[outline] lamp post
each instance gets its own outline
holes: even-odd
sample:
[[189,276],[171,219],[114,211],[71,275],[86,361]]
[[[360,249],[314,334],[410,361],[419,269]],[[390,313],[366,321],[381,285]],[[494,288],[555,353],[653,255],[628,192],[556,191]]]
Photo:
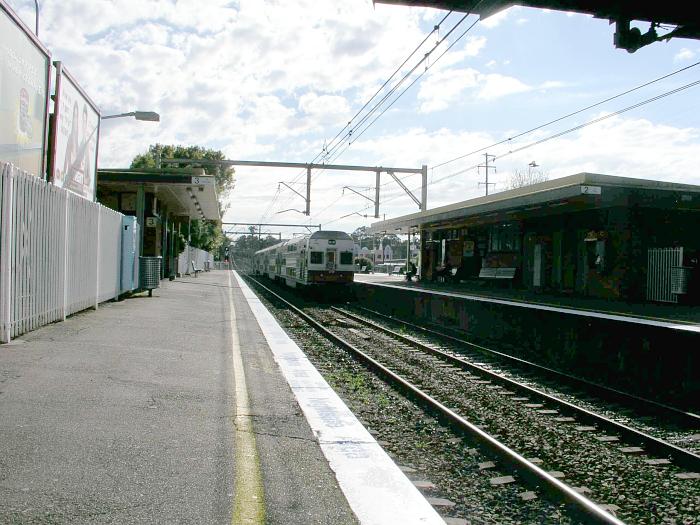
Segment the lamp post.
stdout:
[[540,166],[538,165],[537,165],[535,161],[533,161],[528,164],[528,179],[530,179],[531,173],[531,169]]
[[132,112],[118,114],[103,116],[100,118],[103,120],[116,118],[129,117],[133,116],[136,120],[158,122],[160,121],[160,117],[158,113],[154,112],[142,111],[136,111]]
[[38,0],[34,0],[35,6],[35,34],[38,38],[39,24],[39,7]]

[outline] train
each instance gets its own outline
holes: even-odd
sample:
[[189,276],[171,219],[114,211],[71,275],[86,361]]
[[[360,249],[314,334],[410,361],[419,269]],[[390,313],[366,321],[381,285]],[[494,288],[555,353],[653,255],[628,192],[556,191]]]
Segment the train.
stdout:
[[355,269],[354,260],[354,241],[347,233],[340,231],[317,231],[310,234],[290,239],[258,251],[254,254],[253,267],[254,274],[265,276],[294,288],[317,288],[332,285],[349,285],[353,282]]

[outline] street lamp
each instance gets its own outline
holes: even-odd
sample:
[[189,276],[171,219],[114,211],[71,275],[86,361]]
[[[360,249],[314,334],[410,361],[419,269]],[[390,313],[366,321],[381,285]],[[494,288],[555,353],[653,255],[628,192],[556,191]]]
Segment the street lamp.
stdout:
[[533,161],[528,164],[528,177],[530,177],[531,172],[531,168],[534,168],[540,166],[538,165],[537,165],[535,161]]
[[136,120],[147,121],[159,122],[160,118],[159,114],[155,112],[139,111],[125,113],[112,115],[102,116],[101,119],[109,119],[125,117],[129,117],[133,116]]

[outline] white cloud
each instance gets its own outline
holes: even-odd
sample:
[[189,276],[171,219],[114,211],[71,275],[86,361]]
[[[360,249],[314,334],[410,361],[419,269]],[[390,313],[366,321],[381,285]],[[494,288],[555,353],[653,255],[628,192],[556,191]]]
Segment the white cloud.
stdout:
[[483,36],[469,36],[464,47],[466,56],[473,57],[477,56],[484,47],[485,47],[487,39]]
[[326,125],[336,125],[346,122],[350,116],[350,107],[345,97],[326,95],[319,96],[315,93],[309,92],[300,97],[298,107],[304,114],[315,117],[316,122]]
[[451,69],[434,73],[422,82],[417,96],[419,100],[423,101],[420,107],[420,112],[427,113],[446,109],[461,96],[464,91],[477,85],[479,73],[473,69]]
[[533,89],[516,78],[494,73],[485,74],[471,68],[455,68],[447,70],[438,71],[428,77],[421,85],[417,97],[421,101],[420,110],[423,114],[446,109],[463,97],[467,96],[466,91],[473,89],[475,98],[490,101],[512,94],[526,91]]
[[687,48],[682,48],[674,57],[674,62],[679,62],[693,59],[695,56],[695,52]]
[[[231,159],[308,161],[320,151],[324,137],[332,138],[424,37],[444,12],[377,4],[375,8],[370,0],[343,1],[291,0],[206,0],[41,0],[41,35],[56,60],[63,61],[86,91],[106,113],[150,109],[161,114],[160,124],[121,119],[103,122],[99,166],[123,167],[152,143],[196,144],[221,150]],[[461,115],[440,114],[440,119],[425,119],[426,126],[438,121],[450,128],[434,130],[411,127],[416,109],[425,113],[457,107],[461,101],[474,100],[482,104],[531,90],[563,91],[564,84],[556,79],[499,75],[494,68],[510,65],[510,60],[484,58],[482,71],[470,67],[474,57],[484,57],[486,39],[475,32],[450,51],[381,121],[389,131],[382,135],[376,125],[339,159],[349,164],[413,166],[432,165],[463,152],[496,142],[505,136],[463,130]],[[693,159],[699,158],[700,132],[636,119],[615,119],[497,161],[499,172],[493,176],[500,185],[510,171],[535,159],[555,177],[583,170],[698,183]],[[298,172],[241,168],[231,213],[239,220],[256,221],[269,204],[279,180],[292,181]],[[316,213],[339,197],[343,184],[373,185],[374,174],[323,173],[312,184],[312,210]],[[474,169],[430,187],[430,207],[480,194]],[[365,206],[362,197],[345,196],[323,217],[311,219],[321,223]],[[528,13],[511,8],[481,22],[489,30],[510,17],[518,25]],[[406,195],[388,202],[382,211],[392,215],[416,210]],[[561,78],[590,77],[583,64],[564,65],[552,62],[549,71],[563,66]],[[31,0],[10,0],[28,25],[33,27],[34,5]],[[348,229],[373,220],[355,216],[333,224]],[[510,51],[503,39],[488,40],[495,57]],[[484,158],[471,158],[435,171],[444,174]],[[480,122],[484,129],[505,129],[515,122]],[[394,183],[382,188],[382,199],[402,194]],[[282,201],[286,208],[304,206],[288,191]],[[680,50],[677,60],[690,60],[698,50]],[[513,64],[526,68],[522,53]],[[278,216],[298,223],[299,215]],[[607,54],[590,61],[604,65]],[[443,43],[431,59],[443,52]],[[417,177],[408,178],[414,188]]]
[[479,77],[480,88],[477,94],[478,98],[491,101],[501,97],[530,90],[532,88],[515,78],[498,74],[486,74]]
[[[700,184],[695,160],[700,156],[700,128],[683,128],[653,123],[643,118],[625,118],[617,116],[597,124],[511,155],[507,152],[551,135],[554,131],[542,130],[522,138],[516,143],[497,146],[487,151],[496,155],[497,173],[490,175],[490,181],[497,182],[496,191],[505,190],[509,175],[516,169],[521,169],[534,159],[551,178],[563,177],[584,171],[621,176]],[[365,148],[392,161],[404,161],[404,165],[419,165],[425,162],[429,167],[500,141],[503,137],[480,133],[455,132],[444,129],[436,132],[414,129],[403,133],[379,137],[367,143],[358,144],[358,149]],[[436,181],[429,186],[428,201],[431,208],[482,195],[485,189],[477,184],[483,177],[483,173],[478,173],[476,167],[484,158],[480,153],[429,171],[429,180]],[[389,201],[382,209],[390,218],[415,211],[413,204],[399,189],[387,187],[384,198]],[[419,179],[413,179],[408,186],[414,188],[420,185]],[[596,155],[582,155],[581,151],[595,151]],[[348,224],[359,225],[357,217]],[[354,202],[355,208],[362,203]]]
[[538,86],[538,89],[544,90],[555,89],[566,87],[570,84],[560,81],[545,81]]

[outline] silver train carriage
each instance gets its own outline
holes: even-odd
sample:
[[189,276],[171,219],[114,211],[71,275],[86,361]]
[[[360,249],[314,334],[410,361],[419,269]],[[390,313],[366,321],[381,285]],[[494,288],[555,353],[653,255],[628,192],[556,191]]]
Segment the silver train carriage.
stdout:
[[353,240],[347,233],[340,231],[318,231],[308,235],[288,240],[258,251],[254,255],[253,265],[255,274],[283,282],[292,287],[303,286],[314,286],[326,284],[345,284],[353,282],[354,272]]

